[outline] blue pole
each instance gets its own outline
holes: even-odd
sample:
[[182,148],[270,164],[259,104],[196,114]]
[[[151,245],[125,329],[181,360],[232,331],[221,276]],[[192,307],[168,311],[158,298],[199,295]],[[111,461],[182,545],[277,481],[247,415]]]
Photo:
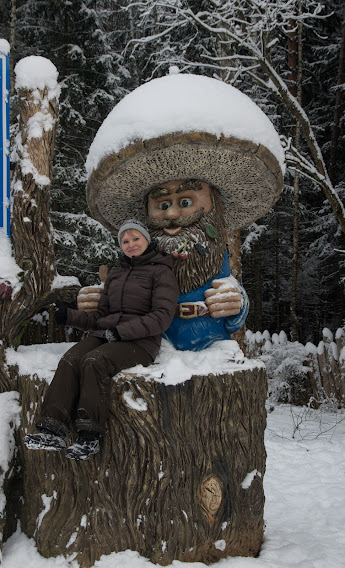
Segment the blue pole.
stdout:
[[0,201],[0,229],[4,230],[8,237],[10,236],[10,149],[9,100],[10,96],[9,75],[9,58],[10,46],[6,40],[0,39],[0,82],[1,104],[0,129],[0,186],[1,190]]

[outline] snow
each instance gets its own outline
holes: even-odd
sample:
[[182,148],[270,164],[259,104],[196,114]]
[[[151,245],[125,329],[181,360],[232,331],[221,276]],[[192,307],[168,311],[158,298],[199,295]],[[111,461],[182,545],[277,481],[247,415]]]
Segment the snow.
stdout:
[[241,487],[244,489],[248,489],[251,485],[252,481],[254,480],[255,476],[257,476],[261,477],[263,475],[255,469],[247,474],[243,481],[242,480]]
[[41,497],[44,507],[39,515],[37,519],[36,530],[40,528],[42,521],[44,517],[49,511],[51,507],[51,504],[53,499],[57,499],[57,492],[53,490],[53,494],[52,496],[48,496],[44,493]]
[[[344,412],[331,412],[279,405],[268,416],[268,425],[266,431],[267,464],[264,482],[266,500],[265,509],[266,530],[262,549],[258,558],[227,558],[211,566],[214,568],[342,568],[344,564],[345,536],[344,528],[345,518],[345,416]],[[4,545],[2,568],[17,568],[21,566],[28,568],[77,568],[77,562],[61,557],[46,559],[39,555],[33,540],[24,535],[19,528]],[[158,568],[133,550],[103,556],[94,564],[94,568]],[[174,561],[170,568],[207,568],[204,563],[185,563]],[[215,541],[215,547],[221,546],[221,541]]]
[[345,336],[345,332],[344,329],[340,328],[338,328],[335,335],[335,339],[338,340]]
[[138,411],[147,411],[147,403],[141,398],[133,399],[133,394],[131,391],[127,391],[123,393],[123,397],[125,402],[128,407]]
[[15,81],[15,88],[18,89],[24,88],[33,90],[38,89],[42,90],[47,86],[49,91],[48,99],[58,97],[60,90],[57,83],[58,77],[58,72],[54,64],[49,59],[39,56],[29,56],[22,59],[16,64],[15,69],[16,80]]
[[154,363],[149,367],[145,367],[138,365],[127,370],[126,373],[134,374],[135,373],[142,375],[148,380],[155,380],[166,385],[175,385],[189,380],[193,375],[218,374],[235,372],[239,370],[249,370],[259,366],[263,366],[262,362],[255,360],[250,360],[245,358],[236,341],[228,340],[216,342],[210,347],[199,352],[197,356],[195,352],[189,351],[177,351],[167,340],[162,340],[160,352]]
[[[20,423],[19,415],[21,410],[18,402],[19,398],[19,394],[13,390],[9,392],[0,393],[0,406],[1,410],[0,417],[0,468],[5,471],[8,467],[10,461],[13,454],[15,441],[14,443],[13,433],[14,427],[19,427]],[[9,426],[11,422],[13,426]]]
[[65,287],[74,286],[78,286],[80,287],[81,285],[78,278],[73,276],[62,276],[58,274],[54,277],[54,279],[52,283],[52,289],[60,289]]
[[218,540],[214,543],[216,549],[223,551],[225,550],[226,546],[226,542],[222,539]]
[[6,392],[0,394],[0,468],[0,519],[6,503],[6,499],[3,490],[3,483],[5,474],[7,471],[15,449],[14,429],[20,427],[20,413],[21,409],[18,402],[19,398],[19,393],[12,391]]
[[315,355],[317,354],[317,350],[316,346],[312,343],[311,342],[307,342],[306,346],[305,344],[305,349],[306,355],[310,354]]
[[14,293],[20,287],[18,275],[21,271],[20,267],[16,264],[15,260],[12,255],[11,242],[4,229],[0,227],[0,281],[4,280],[9,282],[14,289]]
[[329,342],[330,344],[333,340],[333,334],[328,328],[324,328],[322,333],[324,340]]
[[6,361],[8,365],[18,365],[19,371],[20,374],[25,375],[36,374],[39,380],[46,380],[49,384],[53,377],[59,360],[66,351],[75,344],[73,343],[53,343],[51,344],[23,346],[19,346],[17,351],[11,347],[6,350]]
[[27,124],[28,128],[28,140],[35,138],[42,138],[43,131],[47,132],[53,129],[55,121],[50,113],[37,112],[31,117],[29,119]]
[[[257,366],[263,366],[263,362],[251,360],[245,358],[236,341],[225,341],[217,342],[210,347],[198,353],[197,362],[195,352],[189,351],[177,351],[167,340],[162,340],[161,350],[155,362],[149,368],[138,365],[126,370],[126,377],[138,372],[148,380],[155,380],[167,385],[172,385],[187,381],[194,375],[214,374],[214,375],[241,370],[247,370]],[[19,346],[17,350],[9,347],[6,351],[6,360],[8,365],[18,365],[20,374],[26,375],[34,372],[40,380],[46,380],[50,384],[59,360],[62,356],[75,343],[51,343],[53,344]],[[139,406],[141,411],[145,410],[139,399],[134,400],[127,395],[126,403],[132,407]]]
[[345,360],[345,348],[344,346],[341,350],[339,357],[339,362],[342,364],[344,364]]
[[199,131],[211,133],[219,137],[223,134],[227,136],[232,136],[266,146],[275,156],[284,171],[284,154],[278,134],[269,119],[257,105],[246,95],[230,85],[209,77],[173,72],[167,76],[152,80],[142,85],[124,97],[113,109],[100,127],[90,148],[86,163],[88,176],[96,168],[101,159],[126,147],[138,139],[146,140],[174,132],[188,132]]
[[21,134],[19,133],[16,137],[16,147],[20,150],[23,157],[20,161],[22,173],[25,176],[31,174],[33,177],[37,185],[41,187],[49,187],[51,182],[50,178],[44,174],[40,174],[36,167],[29,158],[29,154],[27,150],[27,145],[23,146],[21,142]]
[[[344,564],[345,536],[344,528],[345,518],[345,410],[332,412],[323,407],[317,410],[287,405],[269,405],[272,412],[268,413],[265,440],[267,458],[264,485],[266,500],[264,513],[266,526],[262,549],[258,558],[228,558],[211,565],[215,568],[314,568],[342,568]],[[206,372],[207,358],[214,374],[227,366],[231,368],[244,368],[249,364],[232,341],[226,342],[223,349],[219,345],[204,351],[195,363],[195,353],[181,352],[179,365],[177,359],[178,355],[165,340],[162,345],[164,355],[157,365],[160,371],[153,373],[153,378],[160,381],[159,372],[167,375],[171,385],[180,382],[180,372],[184,373],[184,381],[193,374]],[[19,528],[4,544],[2,568],[78,568],[73,556],[43,559],[38,553],[33,539],[29,539]],[[7,364],[18,363],[21,373],[38,374],[42,380],[47,376],[51,377],[61,356],[73,343],[20,346],[17,352],[11,349],[6,350]],[[13,428],[8,425],[11,420],[19,427],[18,393],[2,393],[0,400],[0,466],[6,468],[14,447]],[[94,568],[156,568],[154,564],[134,551],[126,551],[103,556],[94,564]],[[169,568],[207,568],[203,563],[185,563],[174,561]],[[46,513],[56,497],[54,492],[52,496],[42,495],[44,507],[41,515]],[[254,470],[248,472],[242,483],[243,488],[249,487],[255,476],[261,473]],[[222,550],[223,539],[214,541],[215,548]],[[237,358],[237,362],[226,362],[230,353]],[[86,528],[87,518],[84,514],[79,525]],[[73,533],[70,538],[69,546],[77,536]],[[164,473],[162,463],[159,473]],[[165,365],[162,360],[168,356]],[[284,343],[284,335],[279,337]]]
[[10,52],[10,45],[6,39],[0,38],[0,54],[7,56]]

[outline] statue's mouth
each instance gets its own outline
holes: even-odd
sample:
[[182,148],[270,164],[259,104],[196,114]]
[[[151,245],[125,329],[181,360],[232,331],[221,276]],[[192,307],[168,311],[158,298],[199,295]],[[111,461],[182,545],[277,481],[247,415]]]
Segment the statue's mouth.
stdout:
[[176,226],[178,227],[164,227],[164,232],[170,236],[174,236],[178,234],[181,231],[182,227],[180,226]]

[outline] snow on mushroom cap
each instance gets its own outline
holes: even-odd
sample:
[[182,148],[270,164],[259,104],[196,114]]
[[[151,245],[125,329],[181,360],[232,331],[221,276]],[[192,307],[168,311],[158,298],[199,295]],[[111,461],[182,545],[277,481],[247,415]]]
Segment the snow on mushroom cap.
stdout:
[[250,98],[237,89],[221,81],[207,77],[189,74],[171,74],[162,78],[155,79],[142,85],[123,98],[113,109],[100,127],[90,148],[86,163],[88,175],[97,167],[101,159],[126,147],[138,139],[146,140],[170,133],[177,132],[189,133],[194,131],[211,133],[219,137],[223,134],[263,145],[270,150],[284,170],[284,155],[279,136],[270,120]]
[[16,64],[15,69],[16,78],[15,85],[16,89],[22,88],[35,89],[43,89],[47,87],[52,90],[57,88],[58,72],[54,64],[49,59],[39,56],[29,56],[22,59]]

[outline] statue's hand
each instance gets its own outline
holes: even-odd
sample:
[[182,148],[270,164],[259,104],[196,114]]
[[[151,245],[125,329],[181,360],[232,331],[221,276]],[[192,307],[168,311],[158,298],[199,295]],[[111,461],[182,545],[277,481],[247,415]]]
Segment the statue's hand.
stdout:
[[214,280],[211,284],[212,287],[205,291],[205,302],[208,307],[211,317],[217,318],[222,317],[226,317],[239,314],[242,306],[242,298],[238,288],[234,287],[231,283],[225,282],[225,279],[220,279],[218,280]]
[[86,287],[81,288],[78,294],[77,298],[77,302],[78,310],[80,310],[88,312],[97,311],[100,298],[103,291],[103,288],[99,286],[92,286]]
[[[88,312],[97,311],[100,298],[103,291],[103,286],[90,286],[81,288],[78,294],[77,298],[77,302],[78,310],[80,310]],[[108,273],[108,267],[102,264],[99,269],[99,275],[102,283],[104,283],[107,277]]]

